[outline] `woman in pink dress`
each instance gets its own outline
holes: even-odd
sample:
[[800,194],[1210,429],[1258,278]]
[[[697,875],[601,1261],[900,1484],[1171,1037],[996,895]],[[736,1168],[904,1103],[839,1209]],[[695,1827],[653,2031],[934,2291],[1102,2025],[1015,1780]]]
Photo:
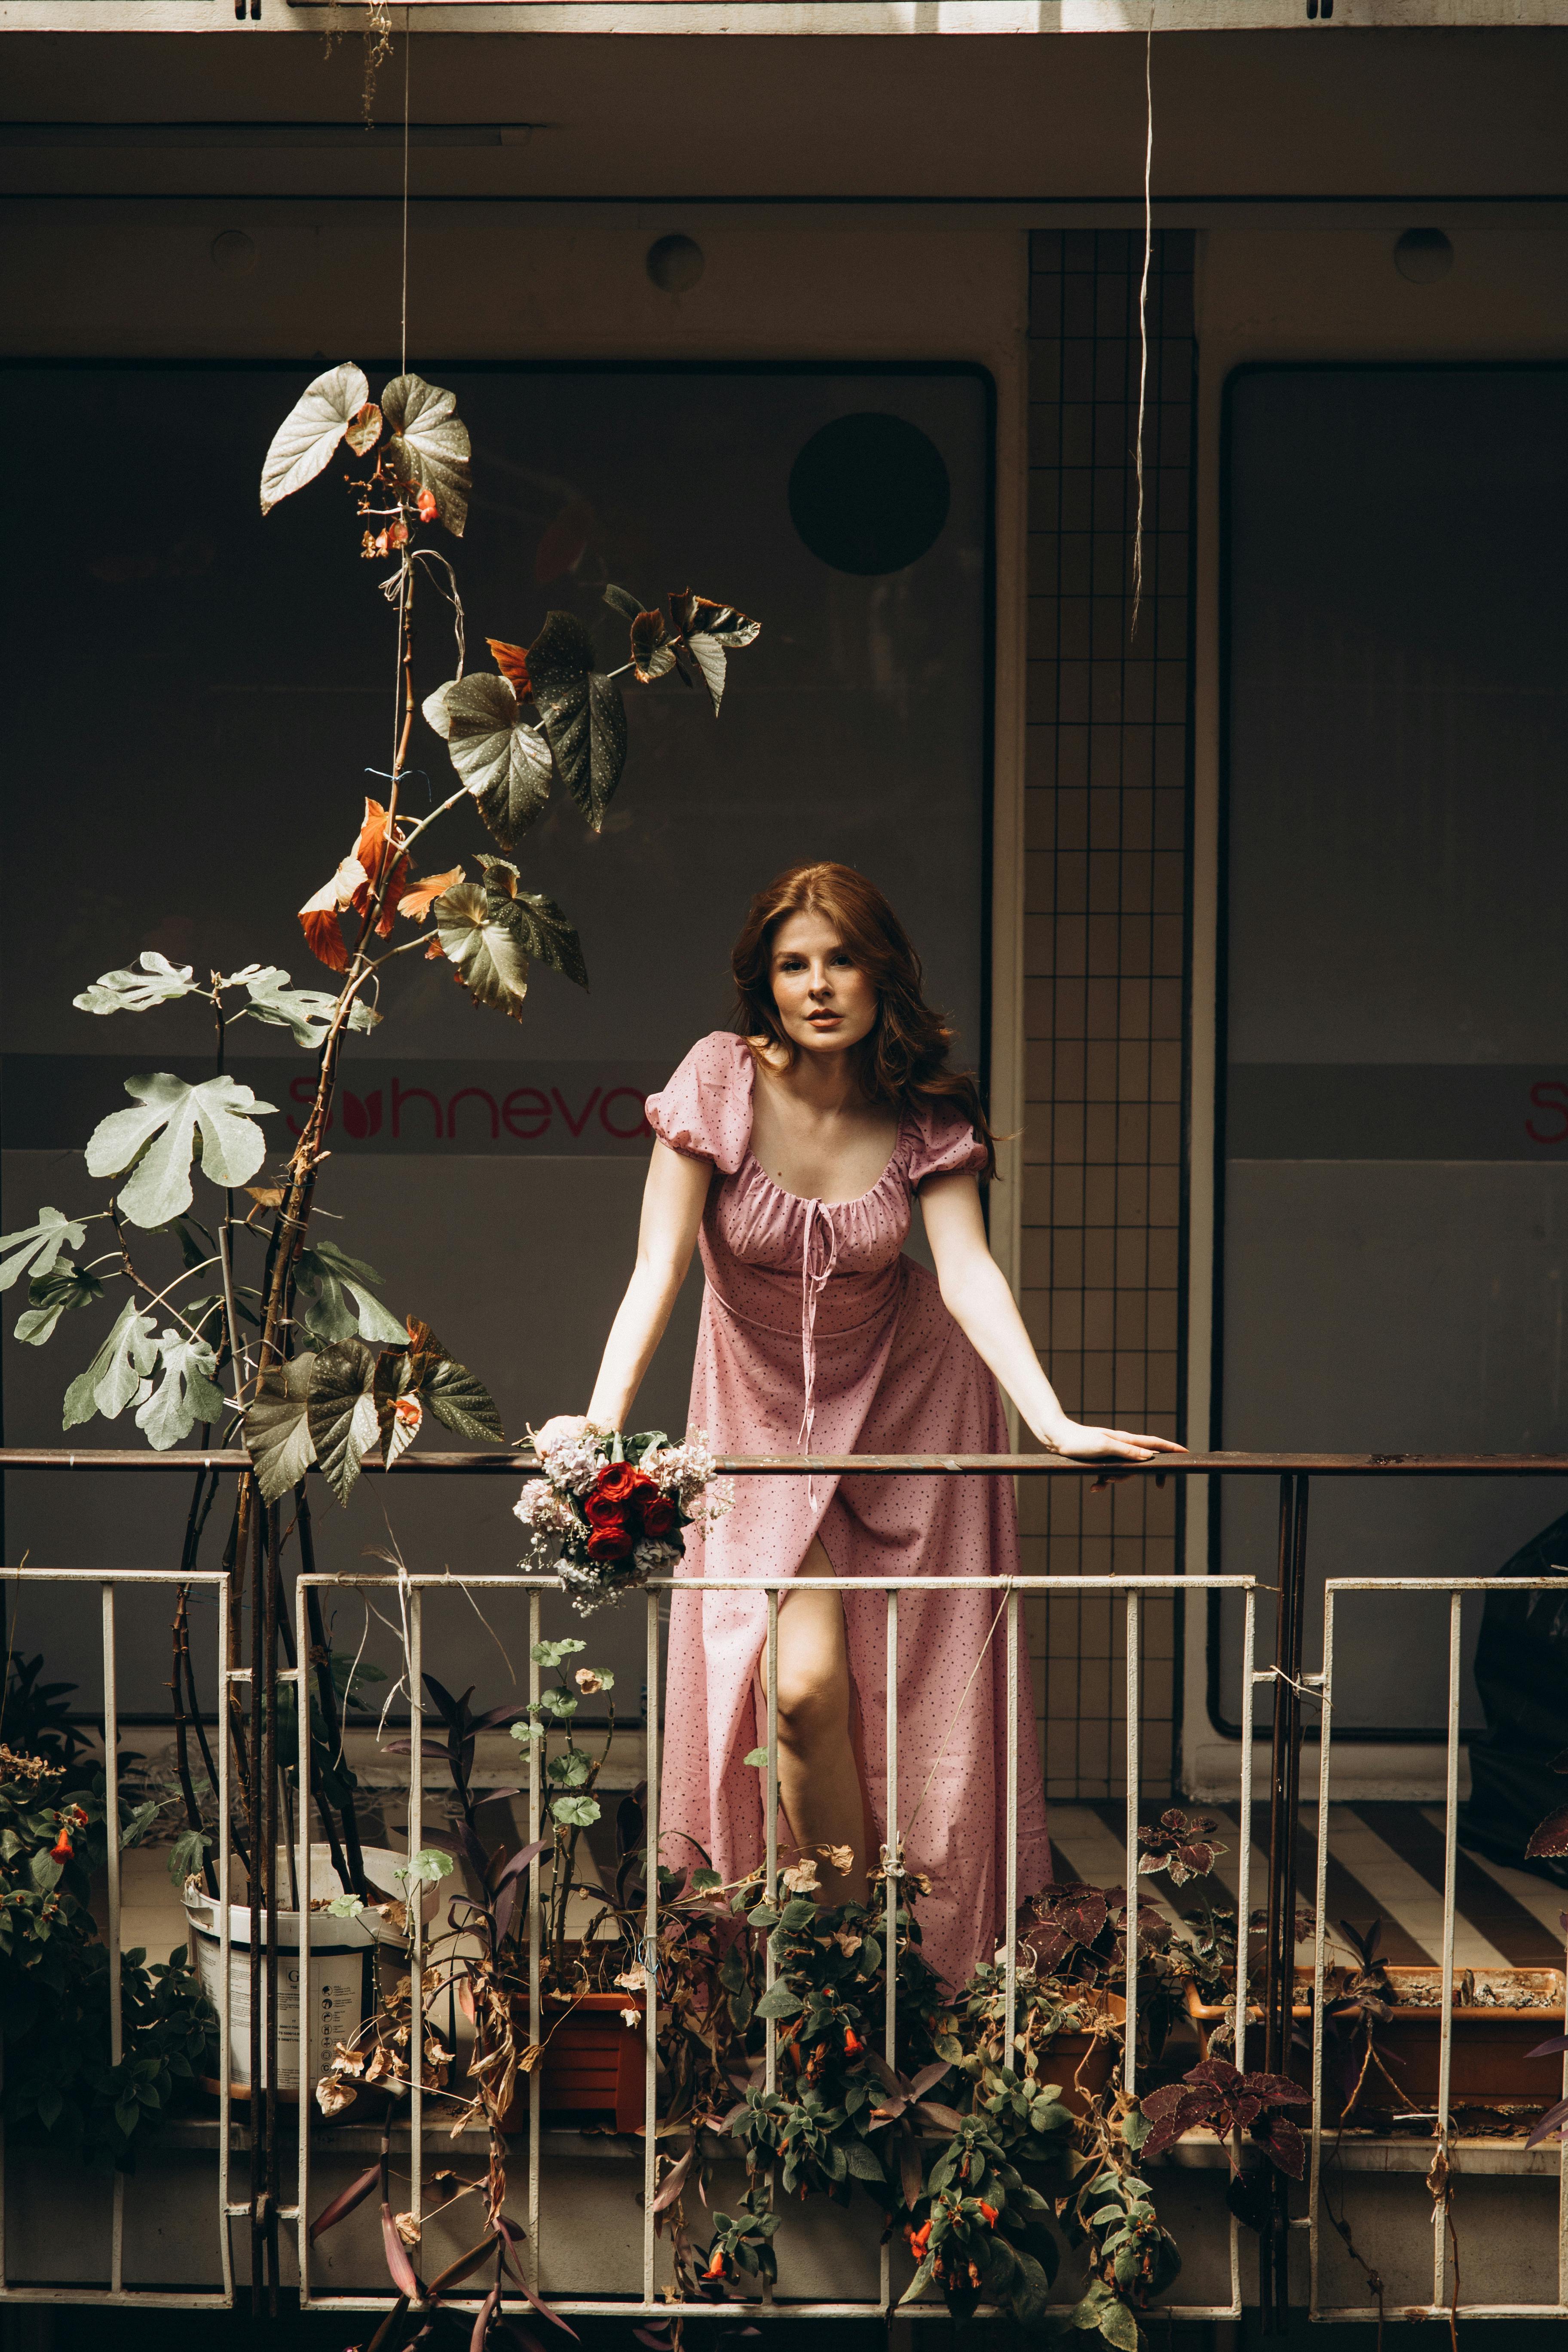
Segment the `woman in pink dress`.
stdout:
[[[655,1135],[635,1272],[611,1331],[586,1419],[606,1429],[628,1427],[634,1399],[699,1244],[707,1279],[689,1412],[719,1454],[999,1453],[1009,1449],[999,1381],[1043,1444],[1082,1461],[1147,1460],[1171,1441],[1074,1424],[1058,1405],[986,1241],[978,1185],[994,1174],[994,1146],[973,1078],[946,1066],[951,1034],[922,998],[920,961],[882,895],[849,867],[817,863],[789,870],[754,901],[733,954],[738,1025],[701,1039],[647,1109]],[[671,1608],[660,1811],[662,1852],[670,1863],[689,1839],[731,1881],[763,1856],[763,1775],[743,1759],[765,1741],[763,1595],[703,1592],[701,1578],[788,1577],[778,1634],[779,1783],[786,1838],[817,1860],[824,1899],[864,1901],[869,1864],[885,1834],[886,1579],[1016,1574],[1016,1502],[1008,1477],[839,1476],[737,1478],[734,1508],[688,1548],[687,1578]],[[953,1983],[991,1955],[1004,1918],[1006,1716],[1018,1717],[1020,1898],[1050,1882],[1049,1847],[1027,1664],[1010,1689],[996,1595],[975,1590],[900,1595],[898,1691],[900,1820],[907,1864],[932,1880],[921,1909],[926,1957]],[[901,1252],[918,1192],[937,1280]],[[865,1594],[813,1589],[823,1577],[865,1579]]]

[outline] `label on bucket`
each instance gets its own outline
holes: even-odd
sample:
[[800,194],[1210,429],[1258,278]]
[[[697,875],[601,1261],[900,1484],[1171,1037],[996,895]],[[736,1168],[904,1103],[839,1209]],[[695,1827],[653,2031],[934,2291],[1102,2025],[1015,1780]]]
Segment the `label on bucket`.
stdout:
[[[312,1949],[310,1969],[310,2071],[313,2085],[339,2042],[348,2042],[362,2023],[365,2012],[363,1951],[335,1952]],[[298,2090],[300,1966],[297,1948],[278,1955],[279,2019],[279,2088]],[[250,1992],[248,1948],[235,1942],[230,1948],[229,2027],[231,2084],[250,2085]],[[198,1927],[195,1936],[200,1979],[216,2010],[221,2006],[221,1948],[218,1937]],[[265,2025],[265,1979],[263,1983],[263,2030]]]

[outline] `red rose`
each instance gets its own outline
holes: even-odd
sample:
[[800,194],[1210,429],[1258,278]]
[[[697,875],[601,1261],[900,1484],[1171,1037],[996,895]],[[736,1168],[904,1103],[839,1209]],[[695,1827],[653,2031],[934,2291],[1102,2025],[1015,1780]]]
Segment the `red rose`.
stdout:
[[625,1503],[619,1499],[607,1496],[595,1489],[589,1494],[584,1505],[584,1514],[591,1527],[623,1527],[626,1517]]
[[677,1522],[676,1506],[666,1496],[656,1494],[644,1502],[642,1513],[644,1531],[651,1538],[663,1538],[674,1531]]
[[598,1474],[592,1495],[616,1503],[629,1501],[641,1488],[652,1489],[653,1482],[646,1474],[627,1463],[608,1465]]
[[627,1557],[634,1549],[634,1539],[624,1520],[617,1520],[595,1526],[587,1539],[585,1549],[590,1559],[600,1562],[614,1562]]

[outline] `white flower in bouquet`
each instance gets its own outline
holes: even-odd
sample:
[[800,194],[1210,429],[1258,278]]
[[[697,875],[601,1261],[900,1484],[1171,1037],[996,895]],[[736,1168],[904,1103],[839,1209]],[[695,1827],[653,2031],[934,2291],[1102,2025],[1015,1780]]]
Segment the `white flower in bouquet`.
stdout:
[[525,1526],[541,1534],[566,1535],[577,1524],[570,1501],[546,1479],[535,1479],[525,1483],[513,1512]]

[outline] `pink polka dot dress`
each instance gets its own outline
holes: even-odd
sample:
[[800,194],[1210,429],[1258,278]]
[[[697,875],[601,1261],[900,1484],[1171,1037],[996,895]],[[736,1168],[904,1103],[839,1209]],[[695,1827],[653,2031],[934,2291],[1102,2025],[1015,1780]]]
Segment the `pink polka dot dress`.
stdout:
[[[957,1112],[905,1111],[892,1155],[876,1186],[855,1201],[825,1206],[782,1192],[751,1154],[754,1064],[742,1038],[715,1032],[700,1041],[646,1110],[667,1146],[714,1166],[700,1240],[706,1281],[689,1411],[720,1454],[773,1454],[805,1449],[817,1454],[1007,1451],[1001,1392],[923,1269],[902,1253],[914,1193],[928,1176],[979,1169],[984,1151]],[[1019,1899],[1050,1882],[1049,1847],[1026,1657],[1009,1690],[1000,1593],[945,1591],[900,1594],[897,1706],[900,1804],[908,1865],[931,1874],[933,1893],[919,1906],[927,1958],[955,1985],[992,1955],[1005,1918],[1005,1737],[1009,1709],[1018,1720]],[[703,1537],[689,1533],[683,1577],[794,1576],[817,1535],[837,1576],[867,1580],[1017,1573],[1016,1507],[1009,1478],[739,1477],[733,1509]],[[742,1759],[764,1739],[757,1674],[767,1619],[763,1595],[679,1591],[671,1609],[660,1808],[661,1850],[667,1865],[696,1860],[685,1840],[696,1839],[728,1881],[761,1863],[765,1849],[762,1774]],[[845,1594],[848,1650],[877,1840],[885,1839],[886,1606],[880,1591]]]

